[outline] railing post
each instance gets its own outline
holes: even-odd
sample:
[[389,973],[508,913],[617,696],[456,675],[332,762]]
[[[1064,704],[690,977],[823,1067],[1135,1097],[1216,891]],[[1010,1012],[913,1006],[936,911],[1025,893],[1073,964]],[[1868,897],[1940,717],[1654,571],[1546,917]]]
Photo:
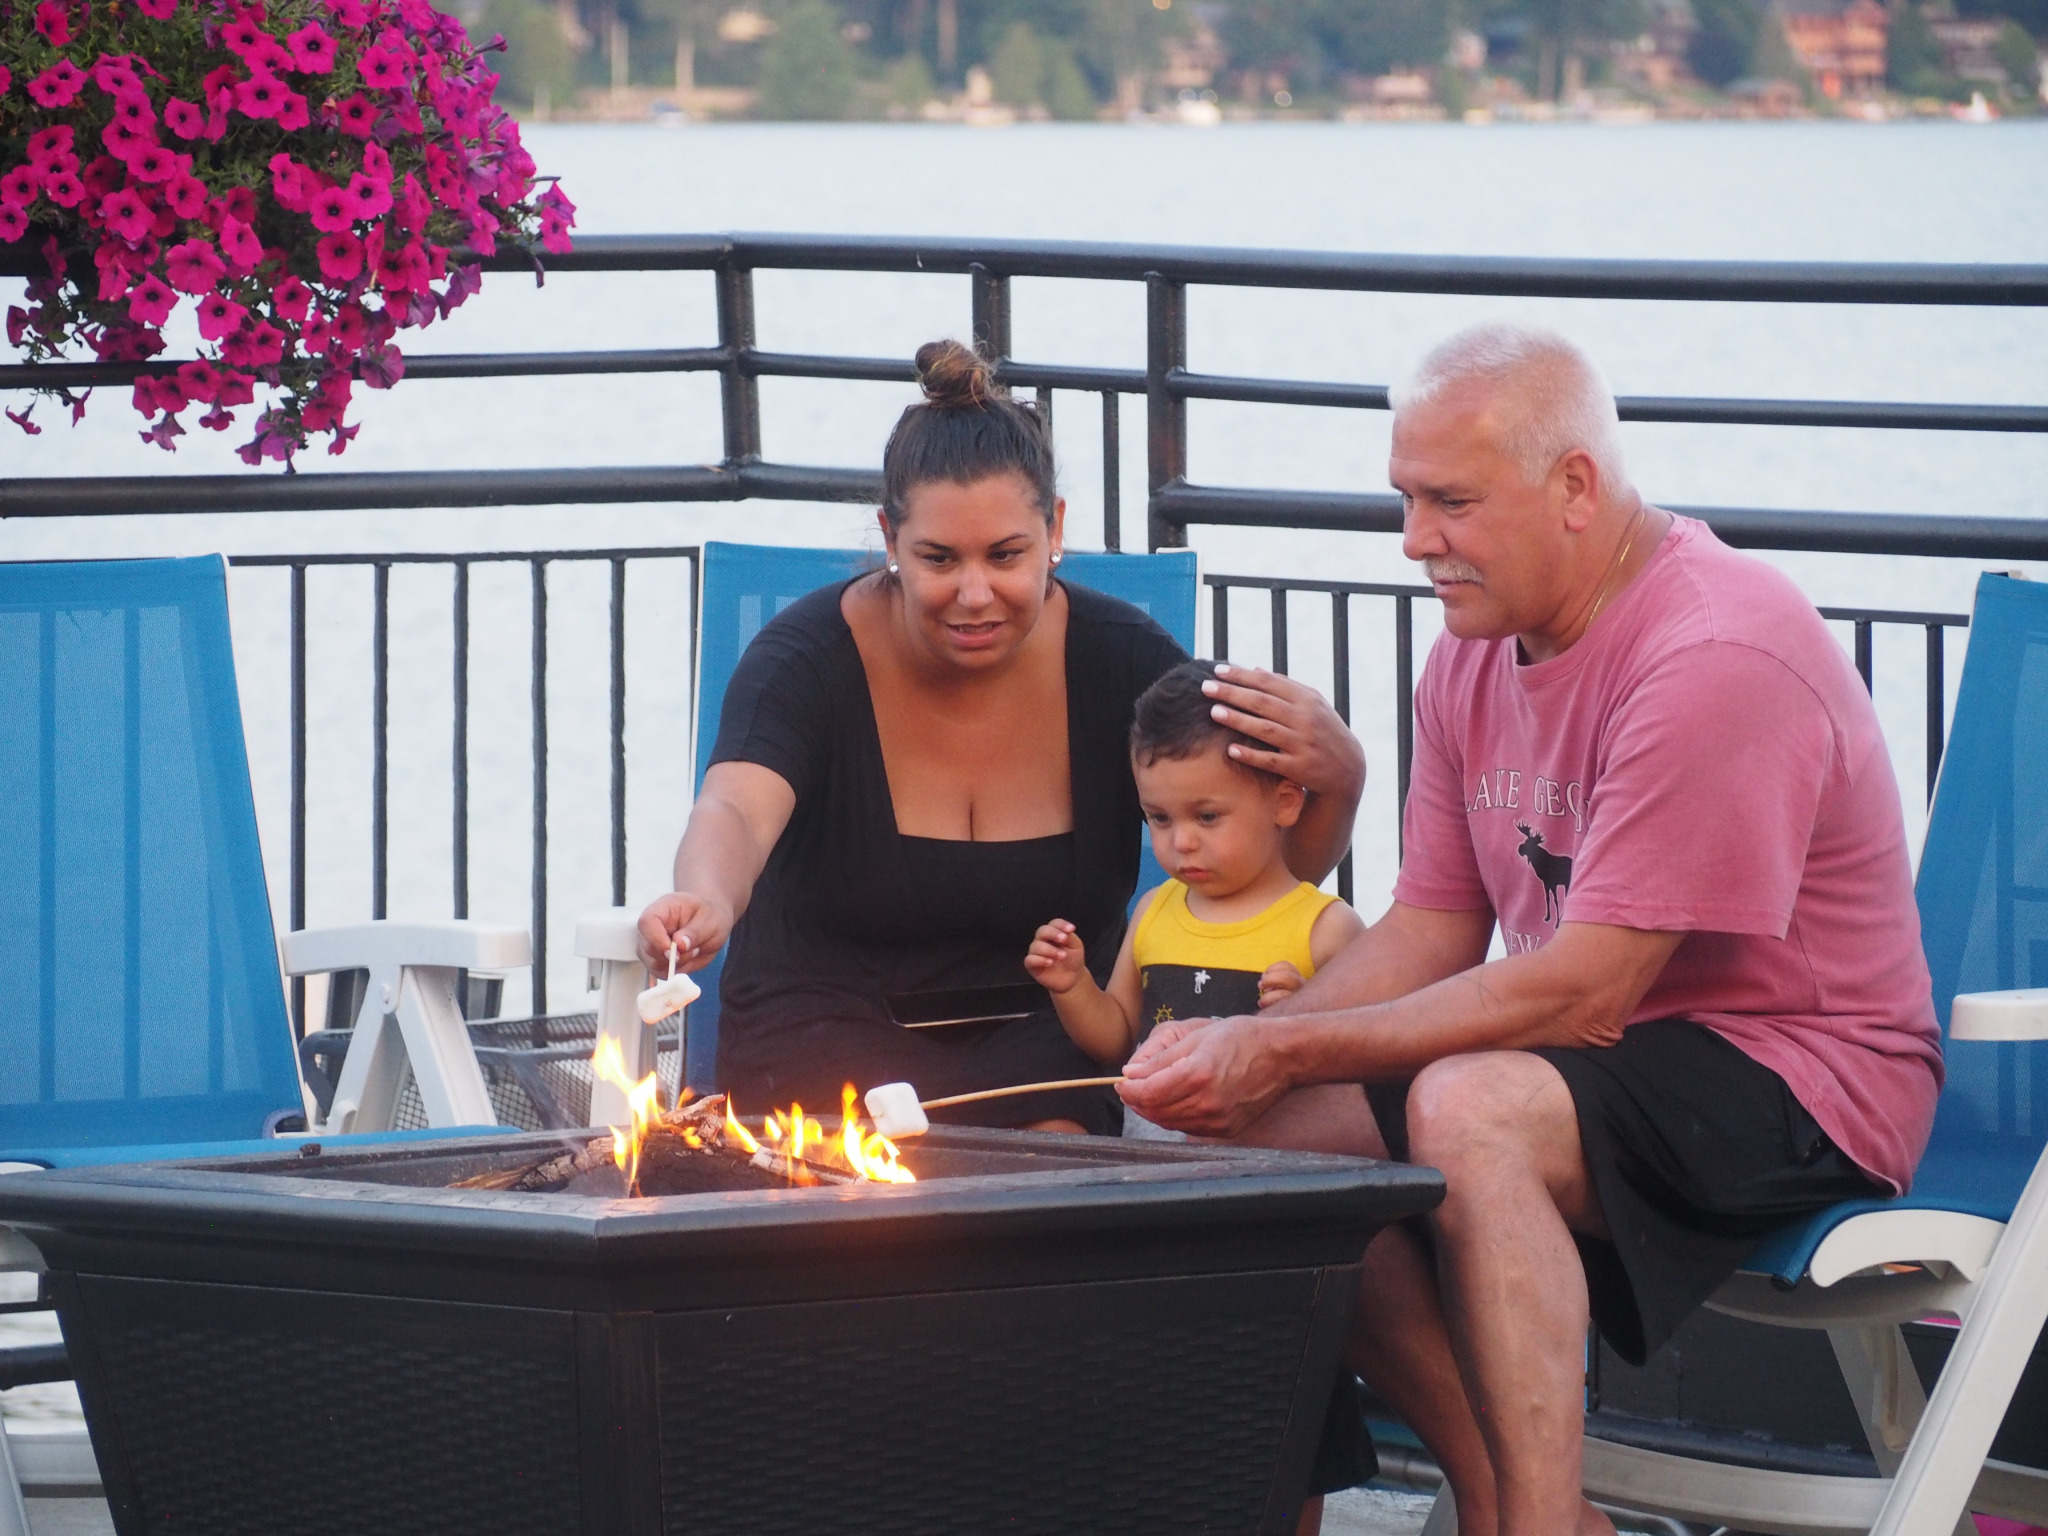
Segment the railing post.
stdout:
[[373,566],[372,705],[372,866],[371,919],[384,920],[388,915],[388,737],[389,715],[389,563],[379,562]]
[[1229,658],[1229,606],[1230,586],[1220,582],[1211,582],[1212,659],[1226,662]]
[[1121,461],[1120,434],[1120,398],[1114,391],[1104,391],[1102,399],[1103,483],[1103,541],[1105,550],[1115,552],[1121,550],[1120,509],[1120,483]]
[[531,741],[532,770],[531,889],[530,897],[532,1014],[537,1018],[546,1013],[548,900],[547,858],[548,744],[546,673],[548,656],[546,561],[536,558],[530,562],[531,588]]
[[1397,852],[1404,852],[1405,806],[1410,786],[1414,728],[1413,679],[1413,598],[1397,595],[1394,599],[1395,608],[1397,772],[1397,797],[1396,816]]
[[470,567],[465,559],[454,563],[452,604],[453,694],[453,718],[451,730],[451,870],[453,917],[462,920],[469,916],[468,718],[469,714],[469,619]]
[[970,264],[972,338],[975,351],[999,371],[1011,354],[1011,292],[1007,276],[995,272],[979,263]]
[[1148,416],[1148,538],[1152,550],[1186,545],[1186,525],[1168,520],[1158,509],[1159,492],[1185,479],[1187,442],[1186,403],[1169,389],[1169,376],[1186,367],[1187,313],[1185,284],[1147,273],[1147,394]]
[[1277,585],[1269,590],[1271,634],[1271,670],[1280,675],[1288,675],[1290,667],[1288,616],[1288,589]]
[[1854,636],[1855,664],[1867,691],[1874,694],[1873,623],[1865,618],[1854,621]]
[[627,865],[626,858],[626,786],[625,707],[626,691],[625,636],[626,561],[615,557],[611,564],[610,649],[611,846],[613,906],[622,907],[626,904]]
[[1927,802],[1931,805],[1945,749],[1945,635],[1942,624],[1930,623],[1926,625],[1925,680],[1925,790]]
[[727,261],[716,268],[716,291],[720,345],[727,357],[721,368],[721,400],[726,466],[734,467],[757,462],[763,457],[758,381],[747,368],[756,342],[752,270]]
[[[1349,624],[1349,594],[1340,591],[1332,594],[1332,703],[1347,728],[1351,720],[1351,650]],[[1355,881],[1354,857],[1348,841],[1338,868],[1338,895],[1348,904],[1353,901]]]
[[[302,560],[290,566],[290,661],[289,665],[290,779],[289,930],[304,930],[306,914],[306,746],[307,699],[306,676],[306,564]],[[294,976],[291,983],[290,1007],[295,1031],[301,1039],[306,1031],[304,976]]]

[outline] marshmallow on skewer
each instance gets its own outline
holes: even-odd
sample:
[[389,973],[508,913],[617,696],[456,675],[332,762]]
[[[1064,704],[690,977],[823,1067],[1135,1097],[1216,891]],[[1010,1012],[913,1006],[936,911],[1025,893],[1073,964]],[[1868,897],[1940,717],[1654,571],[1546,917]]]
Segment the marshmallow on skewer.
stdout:
[[677,948],[672,943],[669,947],[669,974],[666,979],[637,994],[637,1009],[644,1023],[653,1025],[678,1012],[701,996],[701,989],[689,976],[676,974]]
[[931,1126],[913,1085],[905,1081],[880,1085],[867,1091],[863,1098],[877,1133],[892,1140],[924,1135]]

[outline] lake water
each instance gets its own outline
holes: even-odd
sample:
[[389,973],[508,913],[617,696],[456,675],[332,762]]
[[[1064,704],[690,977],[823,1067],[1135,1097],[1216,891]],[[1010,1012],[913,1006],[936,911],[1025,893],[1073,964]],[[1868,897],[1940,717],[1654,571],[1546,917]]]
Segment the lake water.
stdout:
[[[1634,126],[1234,125],[1213,130],[1085,125],[976,130],[941,126],[534,127],[527,138],[544,171],[560,173],[588,232],[736,229],[1040,237],[1444,253],[1935,261],[2037,261],[2048,248],[2048,125],[1786,123]],[[1197,290],[1192,302],[1191,366],[1210,371],[1386,382],[1446,331],[1485,315],[1532,318],[1566,327],[1601,357],[1620,392],[2031,403],[2048,400],[2048,315],[2026,311],[1597,303]],[[2034,514],[2048,443],[2022,436],[1629,425],[1624,437],[1637,483],[1664,503]],[[0,559],[182,552],[530,548],[684,543],[710,537],[839,544],[868,538],[869,515],[843,507],[761,504],[54,521],[0,527]],[[363,400],[363,435],[345,459],[306,469],[708,462],[720,452],[716,386],[700,378],[414,383]],[[576,1001],[568,919],[607,900],[603,573],[560,568],[551,582],[553,1004]],[[314,573],[310,919],[351,920],[368,914],[368,576]],[[447,576],[403,568],[393,577],[392,916],[447,914]],[[526,922],[526,572],[516,567],[476,576],[472,836],[475,915]],[[708,276],[491,277],[481,297],[409,350],[691,345],[716,340]],[[630,899],[658,892],[686,809],[686,602],[677,565],[638,572],[630,594]],[[968,328],[964,278],[765,273],[757,284],[762,344],[770,349],[906,355],[921,341]],[[1384,489],[1385,415],[1194,403],[1192,475],[1203,482]],[[251,750],[276,900],[285,893],[284,578],[250,571],[236,578],[236,619]],[[1029,359],[1139,366],[1143,356],[1143,297],[1137,286],[1020,281],[1016,293],[1016,352]],[[769,457],[805,463],[872,464],[906,388],[771,380],[763,383]],[[227,444],[195,430],[175,457],[141,446],[124,397],[101,397],[83,428],[0,436],[4,474],[169,473],[238,469]],[[1386,607],[1357,608],[1355,716],[1377,769],[1359,830],[1359,902],[1372,911],[1394,874],[1392,736]],[[1205,570],[1412,580],[1389,537],[1197,529]],[[1965,562],[1781,557],[1816,601],[1966,611],[1976,568]],[[1880,701],[1911,816],[1921,800],[1918,632],[1880,641]],[[1101,472],[1094,402],[1063,395],[1056,416],[1077,544],[1098,538]],[[1142,528],[1142,408],[1125,403],[1125,529]],[[1327,608],[1297,613],[1296,671],[1327,683]],[[1263,606],[1237,620],[1241,659],[1262,660]]]

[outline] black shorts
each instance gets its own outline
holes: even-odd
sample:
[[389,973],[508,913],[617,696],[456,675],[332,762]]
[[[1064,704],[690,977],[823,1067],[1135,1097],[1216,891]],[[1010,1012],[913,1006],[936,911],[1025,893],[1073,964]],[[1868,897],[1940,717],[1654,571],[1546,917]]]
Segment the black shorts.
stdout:
[[[1640,1366],[1737,1268],[1761,1237],[1779,1226],[1842,1201],[1887,1196],[1830,1139],[1779,1076],[1703,1025],[1682,1018],[1635,1023],[1615,1047],[1535,1049],[1562,1076],[1572,1095],[1586,1163],[1612,1240],[1576,1237],[1586,1274],[1592,1318],[1602,1337],[1625,1361]],[[1406,1160],[1405,1084],[1374,1084],[1365,1090],[1391,1153]]]

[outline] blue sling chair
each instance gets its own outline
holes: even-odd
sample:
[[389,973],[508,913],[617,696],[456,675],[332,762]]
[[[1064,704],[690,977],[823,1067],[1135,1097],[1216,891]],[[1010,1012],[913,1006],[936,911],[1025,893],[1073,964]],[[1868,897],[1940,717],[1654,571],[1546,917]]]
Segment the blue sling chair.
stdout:
[[[215,558],[0,565],[0,930],[0,1170],[276,1151],[279,1122],[306,1114],[263,871],[230,641],[225,561]],[[288,936],[288,961],[297,972],[368,966],[383,1048],[366,1053],[360,1075],[374,1088],[395,1077],[409,1054],[437,1129],[376,1138],[406,1141],[494,1123],[481,1077],[447,991],[457,966],[500,969],[528,963],[525,931],[452,924],[375,924]],[[91,1489],[98,1480],[83,1435],[21,1436],[22,1478],[0,1431],[0,1536],[17,1536],[20,1484]],[[59,1345],[38,1352],[0,1352],[0,1386],[68,1378]],[[0,1226],[0,1270],[40,1270],[34,1246]],[[350,1126],[314,1125],[324,1141]]]
[[[1992,1444],[2048,1312],[2048,887],[2048,585],[1987,574],[1979,582],[1967,657],[1917,880],[1917,897],[1948,1069],[1930,1142],[1909,1196],[1843,1204],[1769,1238],[1709,1305],[1750,1321],[1827,1330],[1881,1475],[1871,1478],[1820,1476],[1731,1466],[1587,1439],[1584,1483],[1590,1495],[1625,1508],[1788,1536],[1873,1530],[1877,1536],[1975,1536],[1966,1509],[2048,1526],[2048,1473],[1989,1459]],[[1896,1325],[1931,1314],[1960,1318],[1959,1332],[1931,1396],[1924,1395]]]
[[[860,550],[797,548],[708,543],[703,548],[693,787],[702,789],[726,691],[743,651],[768,620],[806,594],[874,568],[875,556]],[[1192,654],[1196,627],[1197,561],[1192,549],[1146,555],[1068,551],[1060,568],[1061,578],[1107,593],[1143,609]],[[714,1088],[721,956],[696,977],[705,994],[689,1008],[687,1023],[687,1081],[701,1092]],[[1142,855],[1140,891],[1165,879],[1147,844]]]

